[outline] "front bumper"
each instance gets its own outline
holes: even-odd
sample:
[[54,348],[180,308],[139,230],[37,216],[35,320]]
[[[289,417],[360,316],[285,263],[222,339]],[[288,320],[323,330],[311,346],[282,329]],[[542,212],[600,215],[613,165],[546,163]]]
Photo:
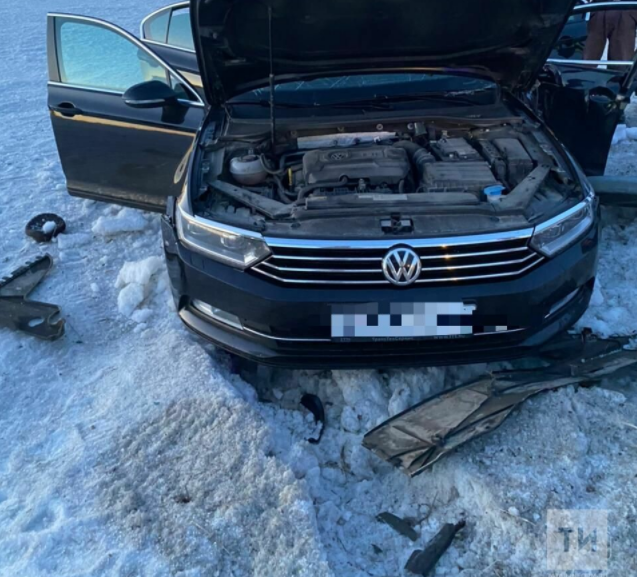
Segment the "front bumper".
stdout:
[[[553,259],[547,260],[523,276],[505,281],[439,286],[400,288],[303,288],[278,285],[252,273],[240,271],[199,255],[178,242],[170,221],[165,217],[162,225],[168,268],[175,300],[181,319],[192,331],[228,351],[261,363],[291,368],[339,368],[448,365],[498,361],[528,356],[558,334],[572,326],[586,310],[592,293],[597,263],[599,227],[595,225],[583,239]],[[475,304],[481,315],[502,319],[498,324],[510,326],[510,331],[453,338],[343,342],[329,339],[332,305],[384,302],[462,302]],[[243,324],[243,330],[215,321],[191,305],[194,300],[199,300],[239,317]],[[571,294],[575,295],[551,314],[551,309]]]

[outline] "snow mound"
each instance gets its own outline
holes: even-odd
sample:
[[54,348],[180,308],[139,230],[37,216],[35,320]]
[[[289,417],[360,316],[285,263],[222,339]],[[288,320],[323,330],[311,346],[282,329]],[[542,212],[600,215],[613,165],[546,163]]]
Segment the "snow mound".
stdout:
[[143,303],[150,294],[154,280],[159,271],[164,268],[164,262],[162,258],[157,256],[151,256],[141,261],[125,263],[119,272],[115,287],[120,290],[118,297],[118,309],[122,315],[126,316],[139,323],[147,321],[153,312],[136,311],[138,307]]
[[598,272],[596,284],[589,308],[577,325],[579,329],[590,328],[594,333],[604,337],[619,335],[631,335],[637,333],[637,323],[633,312],[637,310],[637,268],[634,263],[637,262],[637,221],[633,210],[623,209],[619,211],[605,210]]
[[164,267],[164,262],[162,258],[158,256],[152,256],[143,260],[135,262],[128,262],[124,264],[119,273],[116,283],[116,288],[122,288],[132,283],[143,285],[148,285],[155,274]]
[[149,223],[142,212],[128,208],[124,208],[115,216],[103,216],[99,217],[93,226],[92,230],[94,234],[106,237],[118,235],[123,233],[138,232],[144,231],[148,226]]
[[619,124],[616,129],[612,139],[612,145],[614,146],[627,140],[628,140],[629,136],[627,126],[624,124]]

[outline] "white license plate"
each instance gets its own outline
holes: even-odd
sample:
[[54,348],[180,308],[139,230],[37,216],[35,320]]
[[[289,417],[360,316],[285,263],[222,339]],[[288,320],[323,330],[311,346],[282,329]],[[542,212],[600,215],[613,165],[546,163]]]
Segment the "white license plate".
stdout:
[[398,303],[343,305],[333,307],[331,318],[331,335],[333,339],[392,339],[448,337],[469,335],[473,334],[473,314],[477,308],[474,304],[454,303]]

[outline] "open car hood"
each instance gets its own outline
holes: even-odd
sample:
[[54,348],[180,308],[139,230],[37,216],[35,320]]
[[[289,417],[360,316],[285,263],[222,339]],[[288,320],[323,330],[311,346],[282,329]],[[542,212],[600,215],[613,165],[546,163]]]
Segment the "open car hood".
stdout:
[[493,79],[507,89],[516,90],[530,87],[547,58],[576,0],[225,0],[191,0],[194,36],[208,100],[212,103],[220,103],[236,95],[268,84],[269,72],[269,5],[272,13],[273,66],[277,83],[302,75],[315,76],[441,69],[481,75]]

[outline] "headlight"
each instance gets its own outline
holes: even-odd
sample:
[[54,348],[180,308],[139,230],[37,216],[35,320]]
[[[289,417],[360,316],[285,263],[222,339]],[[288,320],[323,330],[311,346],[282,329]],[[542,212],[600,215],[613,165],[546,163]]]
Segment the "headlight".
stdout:
[[244,269],[253,265],[267,257],[270,253],[268,246],[258,234],[213,222],[188,214],[179,202],[177,207],[176,216],[177,230],[180,241],[193,250],[217,260],[238,268]]
[[595,212],[595,197],[591,193],[585,200],[563,213],[536,227],[530,245],[534,249],[548,257],[552,257],[574,243],[588,231],[594,222]]

